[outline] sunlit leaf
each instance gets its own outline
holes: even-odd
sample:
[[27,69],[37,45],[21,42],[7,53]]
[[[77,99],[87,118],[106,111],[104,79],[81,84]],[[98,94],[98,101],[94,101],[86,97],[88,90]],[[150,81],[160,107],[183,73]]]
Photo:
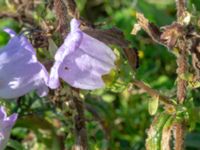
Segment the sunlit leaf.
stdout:
[[159,96],[155,96],[157,97],[153,97],[153,98],[149,100],[148,105],[148,110],[150,115],[155,115],[157,111],[159,104]]
[[17,141],[13,140],[10,139],[7,145],[9,147],[11,147],[15,150],[26,150],[22,145],[22,144]]

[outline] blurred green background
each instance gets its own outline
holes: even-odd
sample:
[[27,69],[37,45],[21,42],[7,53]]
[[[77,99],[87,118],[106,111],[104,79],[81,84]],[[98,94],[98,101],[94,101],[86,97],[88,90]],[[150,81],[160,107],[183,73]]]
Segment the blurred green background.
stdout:
[[[133,73],[120,48],[115,48],[115,51],[118,56],[118,64],[117,69],[106,78],[107,88],[91,92],[82,91],[82,95],[85,99],[86,103],[95,113],[86,110],[87,122],[87,127],[89,142],[89,149],[94,150],[145,150],[145,143],[146,133],[153,117],[148,114],[148,100],[151,98],[141,90],[131,86],[131,82],[133,74],[139,79],[144,81],[162,93],[171,97],[176,95],[176,89],[175,85],[176,75],[176,65],[175,56],[171,53],[165,47],[157,45],[150,39],[146,33],[141,30],[137,36],[130,35],[133,25],[136,21],[135,16],[136,11],[141,11],[151,21],[160,26],[169,24],[175,20],[176,12],[174,0],[77,0],[77,4],[82,16],[86,19],[96,24],[105,22],[102,28],[107,28],[116,26],[124,32],[126,39],[130,40],[132,45],[138,49],[140,60],[140,66],[135,74]],[[18,112],[20,116],[12,132],[11,138],[8,149],[25,150],[62,150],[65,148],[70,149],[74,143],[73,122],[73,118],[74,110],[65,105],[68,88],[65,84],[65,88],[60,91],[59,103],[52,102],[52,97],[44,98],[39,98],[34,92],[22,97],[17,101],[7,102],[1,100],[2,105],[6,105],[9,113]],[[187,132],[186,141],[186,150],[200,150],[200,125],[198,122],[192,130]],[[18,31],[24,26],[11,18],[4,18],[0,20],[0,46],[5,45],[9,38],[2,30],[5,27],[10,27]],[[196,105],[199,106],[200,95],[199,94],[199,88],[191,92],[188,92],[188,96],[192,96]],[[4,0],[0,0],[0,12],[6,12],[9,3],[12,7],[12,1]],[[189,0],[188,5],[190,10],[195,8],[200,11],[200,0]],[[48,56],[44,57],[46,51],[38,48],[38,56],[45,60]],[[45,3],[50,2],[47,0],[43,0],[36,10],[41,11]],[[96,112],[98,115],[94,115]]]

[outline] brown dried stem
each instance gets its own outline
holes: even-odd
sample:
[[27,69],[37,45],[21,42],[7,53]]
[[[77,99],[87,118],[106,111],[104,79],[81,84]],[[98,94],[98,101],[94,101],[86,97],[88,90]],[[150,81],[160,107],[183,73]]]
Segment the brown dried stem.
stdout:
[[[180,39],[179,44],[178,42],[179,55],[177,58],[177,74],[178,78],[177,85],[177,99],[180,104],[183,103],[186,97],[186,93],[187,81],[181,79],[181,75],[185,74],[187,71],[187,47],[186,42],[184,39]],[[175,142],[175,150],[183,150],[184,148],[184,139],[185,127],[184,122],[180,122],[182,123],[177,123],[175,126],[174,132]],[[186,10],[186,0],[176,0],[177,14],[177,20],[181,21],[182,16],[183,17]]]
[[58,28],[57,28],[60,32],[63,38],[65,38],[65,36],[66,36],[69,29],[69,20],[70,20],[68,15],[67,15],[68,13],[66,5],[64,1],[66,0],[54,0],[54,9],[57,17],[58,17],[57,21],[58,19]]
[[[177,86],[177,97],[178,103],[182,104],[184,101],[186,97],[186,93],[187,81],[182,79],[181,80],[181,76],[187,72],[187,59],[186,44],[182,43],[183,44],[179,44],[179,51],[180,51],[179,55],[177,59],[177,66],[178,64],[177,73],[178,77]],[[175,142],[175,150],[182,150],[184,146],[184,137],[185,127],[184,122],[179,123],[175,124],[174,132]]]
[[[66,1],[66,5],[68,10],[68,15],[69,15],[74,18],[78,18],[79,16],[79,12],[77,10],[76,4],[74,0],[66,0]],[[64,1],[65,1],[65,0],[62,0]]]
[[186,11],[186,0],[176,0],[177,14],[177,18],[179,19],[183,16],[185,11]]
[[133,83],[133,84],[139,88],[143,89],[144,91],[148,93],[151,97],[158,97],[160,101],[162,101],[164,104],[169,105],[173,105],[172,101],[169,101],[171,100],[167,97],[162,95],[157,91],[153,89],[148,86],[143,82],[138,80],[134,80]]
[[187,48],[183,47],[181,50],[179,55],[177,59],[177,66],[178,64],[177,73],[178,77],[177,88],[177,98],[179,103],[183,103],[184,99],[185,101],[186,95],[186,91],[187,81],[182,79],[181,80],[181,76],[187,72],[187,53],[185,49]]
[[76,139],[76,143],[73,147],[73,150],[87,150],[87,134],[85,122],[86,118],[85,120],[84,109],[85,111],[84,103],[79,97],[79,91],[75,90],[72,88],[73,91],[71,92],[75,93],[73,97],[73,102],[74,102],[77,113],[75,116],[75,127]]
[[155,42],[160,44],[164,44],[161,40],[160,38],[161,34],[161,32],[157,26],[152,23],[150,23],[148,19],[146,19],[142,13],[137,12],[136,15],[137,21],[140,26],[141,26],[144,31],[148,33],[148,34]]
[[33,22],[34,19],[32,17],[23,15],[19,13],[9,12],[0,12],[0,19],[7,18],[11,18],[15,20],[20,22],[21,23],[27,23],[33,25],[33,23],[36,27],[39,25],[34,24],[34,20]]
[[19,18],[19,14],[10,12],[0,12],[0,19],[5,18],[12,18],[18,20]]

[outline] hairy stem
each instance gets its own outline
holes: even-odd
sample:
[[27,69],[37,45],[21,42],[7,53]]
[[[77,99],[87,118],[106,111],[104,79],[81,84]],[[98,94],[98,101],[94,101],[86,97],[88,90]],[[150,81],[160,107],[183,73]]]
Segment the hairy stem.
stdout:
[[[187,81],[181,79],[181,75],[185,74],[187,71],[187,54],[186,49],[187,51],[187,46],[185,40],[183,39],[182,38],[179,42],[178,47],[179,51],[179,55],[177,58],[177,74],[178,78],[177,85],[177,99],[178,103],[182,104],[184,101],[186,97],[186,93]],[[184,122],[179,123],[175,124],[174,128],[175,146],[175,150],[183,150],[184,148],[184,139],[185,127]],[[180,21],[182,20],[180,19],[184,16],[184,12],[186,11],[186,0],[176,0],[177,14],[177,20]]]
[[[178,79],[177,84],[177,97],[178,103],[182,104],[184,101],[186,97],[186,92],[187,81],[181,79],[181,75],[185,73],[186,73],[187,69],[187,54],[185,45],[181,46],[179,46],[180,50],[179,57],[178,55],[177,62],[178,67],[177,70]],[[175,142],[175,150],[182,150],[184,146],[184,137],[185,127],[184,122],[179,123],[175,124],[174,132]]]
[[186,49],[182,49],[180,53],[180,55],[177,59],[177,66],[178,64],[177,73],[178,77],[177,88],[177,96],[178,102],[182,104],[184,101],[186,97],[186,91],[187,81],[182,79],[181,80],[181,75],[185,74],[187,70],[187,54],[185,50]]

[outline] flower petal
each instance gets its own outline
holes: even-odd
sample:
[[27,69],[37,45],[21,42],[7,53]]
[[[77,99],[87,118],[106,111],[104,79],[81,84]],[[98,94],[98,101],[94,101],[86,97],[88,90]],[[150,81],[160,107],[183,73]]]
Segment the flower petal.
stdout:
[[50,73],[50,77],[49,80],[48,85],[51,89],[55,89],[59,87],[60,86],[59,79],[58,71],[61,63],[62,63],[65,57],[72,53],[79,47],[81,39],[82,39],[82,34],[79,32],[77,32],[73,34],[71,33],[67,36],[64,42],[58,50],[55,56],[55,61],[56,61],[51,69]]
[[58,70],[60,66],[60,62],[58,61],[56,61],[52,67],[51,70],[49,80],[48,85],[51,89],[55,89],[59,87],[60,85],[59,79]]
[[46,70],[43,65],[39,62],[38,61],[36,57],[36,54],[32,46],[28,41],[23,35],[19,36],[16,36],[10,39],[10,40],[7,45],[0,50],[0,97],[8,99],[15,98],[16,98],[25,94],[40,87],[40,86],[45,85],[48,81],[49,79],[48,74]]
[[16,32],[9,28],[4,28],[3,30],[11,36],[9,37],[15,37],[16,36]]
[[65,40],[64,41],[64,42],[58,50],[55,56],[55,60],[58,61],[63,61],[64,57],[75,51],[79,46],[81,42],[82,38],[82,32],[76,32],[72,33],[69,33]]
[[5,120],[3,119],[7,117],[6,114],[5,110],[3,106],[1,106],[0,109],[0,122],[3,120]]
[[102,42],[84,33],[83,32],[83,37],[79,48],[89,55],[91,55],[93,57],[111,65],[114,67],[114,62],[116,59],[115,55],[111,49],[106,45]]
[[3,115],[5,115],[4,119],[2,120],[0,120],[0,125],[1,123],[0,128],[0,150],[3,150],[6,146],[7,142],[8,142],[11,130],[17,119],[18,115],[18,114],[15,113],[8,117],[6,117],[6,113],[5,112],[4,107],[1,106],[2,107],[0,107],[2,111],[3,109]]
[[55,56],[55,63],[51,70],[49,84],[49,88],[57,88],[59,85],[59,77],[60,77],[73,87],[84,89],[95,89],[103,87],[104,83],[102,79],[102,75],[107,74],[114,66],[114,62],[116,58],[114,54],[110,48],[106,45],[81,31],[79,27],[81,23],[75,19],[71,19],[71,32],[69,33],[61,47],[58,50]]
[[110,69],[110,66],[109,66],[103,62],[97,60],[81,51],[82,50],[76,50],[75,52],[67,56],[64,60],[59,69],[59,73],[60,77],[72,86],[77,88],[86,89],[95,89],[100,88],[104,86],[103,80],[101,79],[101,75],[104,74],[108,73]]

